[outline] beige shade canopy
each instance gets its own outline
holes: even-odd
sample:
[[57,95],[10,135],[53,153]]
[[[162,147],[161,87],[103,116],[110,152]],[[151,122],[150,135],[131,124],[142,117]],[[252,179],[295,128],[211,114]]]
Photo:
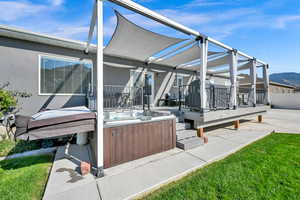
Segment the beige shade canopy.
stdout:
[[[198,44],[195,44],[193,45],[187,49],[176,54],[167,58],[157,62],[157,63],[171,66],[175,67],[195,60],[200,59],[201,55],[201,49]],[[208,56],[213,55],[218,53],[220,52],[215,52],[209,51],[208,54]]]
[[114,56],[128,58],[136,60],[145,61],[150,57],[163,50],[171,46],[181,42],[186,39],[183,39],[165,36],[157,33],[152,32],[141,27],[131,22],[119,13],[115,11],[117,18],[117,25],[114,33],[109,43],[104,50],[104,54]]

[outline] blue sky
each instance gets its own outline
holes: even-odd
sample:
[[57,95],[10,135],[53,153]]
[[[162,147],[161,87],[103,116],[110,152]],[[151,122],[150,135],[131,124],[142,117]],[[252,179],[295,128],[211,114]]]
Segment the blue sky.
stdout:
[[[256,57],[269,63],[271,72],[300,72],[300,0],[137,0],[135,1],[170,18],[207,35],[219,40],[252,56]],[[8,25],[42,33],[73,39],[86,41],[93,2],[93,0],[0,0],[0,24]],[[105,22],[105,41],[108,41],[114,29],[116,21],[112,9],[116,9],[128,18],[138,24],[153,31],[179,37],[188,38],[188,37],[145,18],[139,15],[105,1],[105,14],[104,18]]]

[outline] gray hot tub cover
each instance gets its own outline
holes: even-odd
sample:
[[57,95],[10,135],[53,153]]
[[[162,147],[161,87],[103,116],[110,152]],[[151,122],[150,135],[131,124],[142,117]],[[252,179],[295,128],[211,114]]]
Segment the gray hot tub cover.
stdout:
[[67,135],[84,132],[94,131],[96,122],[96,114],[91,111],[87,108],[83,106],[78,107],[64,108],[61,109],[44,111],[43,111],[36,114],[32,116],[27,116],[17,115],[15,123],[17,128],[16,130],[15,137],[19,139],[28,140],[34,140],[41,139],[50,138]]
[[186,39],[183,39],[165,36],[157,33],[152,32],[141,27],[131,22],[124,17],[119,12],[115,11],[117,18],[117,26],[113,35],[109,43],[104,50],[104,54],[114,56],[129,58],[142,61],[146,61],[150,57],[163,50],[171,46],[181,42]]

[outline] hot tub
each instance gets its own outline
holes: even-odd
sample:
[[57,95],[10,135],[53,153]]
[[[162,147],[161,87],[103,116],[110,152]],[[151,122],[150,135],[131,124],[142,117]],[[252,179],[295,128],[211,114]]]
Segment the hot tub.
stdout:
[[133,111],[119,112],[111,112],[105,113],[104,120],[104,168],[108,168],[126,162],[137,159],[174,148],[176,145],[176,117],[168,113],[160,112],[144,112],[141,110],[131,110]]
[[174,116],[166,112],[149,111],[137,110],[129,110],[127,111],[120,112],[114,111],[104,112],[104,121],[105,125],[123,125],[127,123],[133,123],[145,121],[157,120],[170,118],[174,118]]

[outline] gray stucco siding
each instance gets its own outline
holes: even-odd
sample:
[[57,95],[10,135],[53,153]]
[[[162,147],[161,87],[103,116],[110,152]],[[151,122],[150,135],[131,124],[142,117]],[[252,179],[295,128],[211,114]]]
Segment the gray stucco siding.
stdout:
[[86,101],[84,96],[74,95],[39,95],[39,55],[44,55],[58,57],[62,57],[80,59],[91,60],[94,66],[96,62],[95,55],[87,55],[80,51],[68,49],[36,43],[8,38],[0,37],[0,66],[1,70],[0,77],[0,84],[8,82],[10,83],[9,89],[25,92],[32,94],[31,98],[19,99],[19,106],[22,108],[18,114],[30,115],[39,111],[42,107],[51,109],[65,107],[85,105]]

